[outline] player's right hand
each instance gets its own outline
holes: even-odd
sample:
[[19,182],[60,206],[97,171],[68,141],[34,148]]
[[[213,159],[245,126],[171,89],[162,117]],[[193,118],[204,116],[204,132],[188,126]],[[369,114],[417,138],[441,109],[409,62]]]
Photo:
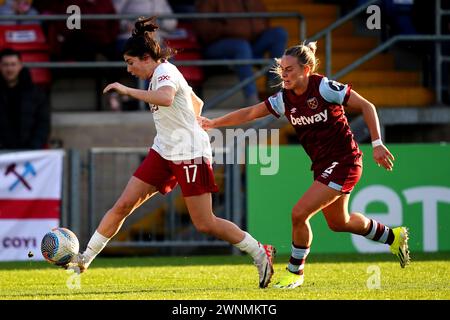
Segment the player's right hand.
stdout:
[[127,95],[128,93],[128,87],[121,84],[122,83],[115,82],[113,83],[111,83],[106,86],[103,91],[104,94],[108,92],[109,91],[114,90],[118,93],[122,95]]
[[393,162],[395,159],[394,157],[388,149],[383,145],[379,145],[373,149],[373,156],[376,163],[380,166],[384,167],[387,171],[392,171],[394,165]]

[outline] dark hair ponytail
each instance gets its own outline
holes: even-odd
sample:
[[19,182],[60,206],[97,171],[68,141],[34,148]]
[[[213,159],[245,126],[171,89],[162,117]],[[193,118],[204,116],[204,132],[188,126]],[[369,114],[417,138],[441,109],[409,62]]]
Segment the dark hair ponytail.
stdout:
[[154,21],[156,17],[148,17],[150,18],[141,17],[135,23],[135,28],[133,29],[131,37],[126,42],[122,53],[131,56],[143,59],[145,55],[149,55],[155,61],[166,60],[176,53],[176,51],[168,47],[162,48],[161,46],[155,38],[155,32],[159,27]]

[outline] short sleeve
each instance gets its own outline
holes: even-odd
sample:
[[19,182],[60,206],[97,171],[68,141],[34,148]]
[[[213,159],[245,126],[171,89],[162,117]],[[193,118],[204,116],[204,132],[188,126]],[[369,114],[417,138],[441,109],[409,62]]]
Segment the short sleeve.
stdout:
[[343,84],[333,80],[329,80],[327,77],[323,77],[320,83],[319,87],[319,91],[322,97],[328,102],[337,104],[342,105],[346,105],[350,95],[351,89],[351,85]]
[[284,114],[285,112],[285,105],[283,99],[283,92],[281,91],[277,93],[266,99],[264,102],[267,108],[274,116],[278,118]]
[[178,88],[178,75],[175,71],[169,64],[163,63],[156,68],[155,72],[156,73],[152,76],[155,77],[156,84],[155,86],[155,90],[159,89],[160,87],[167,86],[173,87],[176,91]]

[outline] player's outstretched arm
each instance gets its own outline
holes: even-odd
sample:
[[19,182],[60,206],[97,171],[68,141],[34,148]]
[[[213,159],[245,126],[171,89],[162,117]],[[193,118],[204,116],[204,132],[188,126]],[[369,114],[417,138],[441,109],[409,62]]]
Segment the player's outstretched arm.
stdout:
[[249,122],[262,117],[269,115],[270,113],[266,107],[264,101],[255,105],[240,109],[227,114],[221,117],[213,119],[209,119],[201,116],[197,117],[198,120],[203,129],[206,130],[214,128],[229,126],[234,126]]
[[117,92],[122,95],[127,95],[135,99],[143,101],[147,103],[156,105],[161,106],[171,106],[176,93],[174,88],[170,86],[163,86],[155,90],[144,90],[132,88],[128,87],[117,82],[113,82],[115,83],[108,84],[103,91],[104,94],[108,92],[113,90]]
[[362,111],[364,119],[369,129],[370,134],[373,147],[373,157],[376,163],[381,166],[390,171],[393,169],[393,162],[395,159],[394,157],[388,149],[383,143],[381,139],[380,127],[379,120],[376,110],[375,106],[356,92],[352,90],[347,104],[349,107],[357,109]]

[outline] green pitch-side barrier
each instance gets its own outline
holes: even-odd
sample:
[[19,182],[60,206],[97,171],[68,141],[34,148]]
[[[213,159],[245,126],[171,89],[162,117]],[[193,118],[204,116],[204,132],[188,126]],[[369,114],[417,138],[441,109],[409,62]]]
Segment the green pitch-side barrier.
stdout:
[[[406,225],[410,230],[410,250],[430,252],[439,251],[450,251],[450,145],[442,144],[388,144],[389,148],[396,158],[393,171],[389,172],[377,166],[372,157],[372,147],[368,145],[360,145],[364,155],[363,175],[350,197],[349,210],[362,212],[366,215],[390,226]],[[248,228],[250,233],[259,240],[276,246],[279,253],[290,253],[291,237],[291,209],[313,181],[310,160],[300,146],[279,146],[279,163],[265,161],[265,166],[260,163],[252,164],[247,161],[247,190]],[[312,247],[313,252],[332,253],[357,252],[388,252],[388,246],[369,241],[360,236],[333,232],[328,227],[322,213],[318,212],[311,220],[314,237]],[[251,146],[247,153],[277,154],[273,150]],[[263,168],[268,172],[277,174],[261,174]],[[271,170],[267,170],[268,166],[272,166]]]

